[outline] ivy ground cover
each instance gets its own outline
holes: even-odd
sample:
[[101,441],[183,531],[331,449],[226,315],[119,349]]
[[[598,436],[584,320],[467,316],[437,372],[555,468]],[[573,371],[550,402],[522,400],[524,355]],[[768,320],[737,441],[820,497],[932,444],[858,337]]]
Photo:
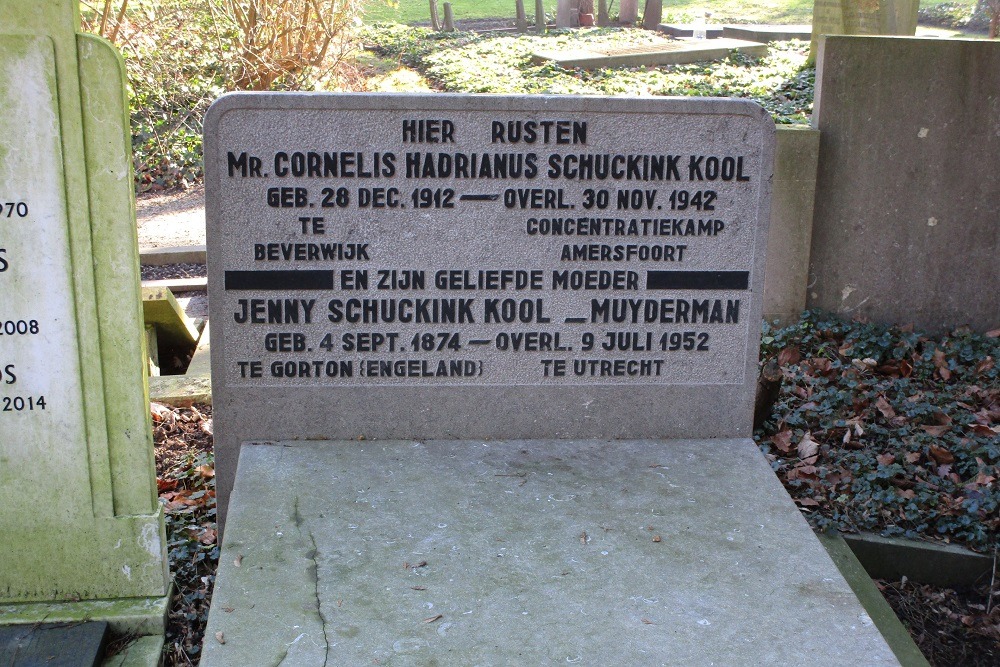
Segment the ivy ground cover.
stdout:
[[809,312],[797,323],[782,330],[764,326],[761,360],[776,359],[782,372],[782,388],[767,423],[754,436],[793,498],[816,528],[880,532],[884,534],[961,543],[979,551],[994,552],[1000,547],[1000,376],[996,361],[1000,351],[1000,330],[978,334],[962,329],[935,336],[915,332],[911,328],[852,322]]

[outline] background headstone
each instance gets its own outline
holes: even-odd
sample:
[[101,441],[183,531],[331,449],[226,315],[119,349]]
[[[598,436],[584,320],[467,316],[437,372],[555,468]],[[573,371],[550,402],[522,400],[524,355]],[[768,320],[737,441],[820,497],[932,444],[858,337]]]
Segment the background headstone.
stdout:
[[[0,600],[3,623],[101,616],[108,607],[89,601],[130,598],[136,618],[162,619],[168,580],[162,512],[157,499],[146,389],[130,145],[122,59],[110,45],[94,36],[78,34],[79,3],[69,0],[24,3],[17,0],[0,0],[0,290],[3,296],[0,348]],[[27,604],[72,601],[64,608]]]
[[818,37],[822,35],[890,35],[913,36],[916,30],[919,0],[815,0],[813,13],[810,61],[815,60]]
[[808,306],[889,323],[914,323],[918,328],[939,331],[966,324],[982,332],[1000,325],[1000,275],[997,256],[1000,238],[1000,172],[994,168],[1000,155],[1000,108],[996,78],[1000,67],[1000,43],[992,41],[830,36],[821,41],[813,126],[820,131],[820,155],[816,189]]

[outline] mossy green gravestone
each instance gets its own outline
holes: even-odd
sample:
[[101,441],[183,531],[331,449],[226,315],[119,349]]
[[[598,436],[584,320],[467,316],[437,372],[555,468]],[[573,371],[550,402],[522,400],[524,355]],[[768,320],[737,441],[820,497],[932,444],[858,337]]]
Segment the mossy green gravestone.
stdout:
[[77,0],[0,0],[0,300],[0,586],[0,619],[5,623],[102,617],[144,634],[160,634],[168,582],[163,517],[157,502],[142,346],[142,320],[123,63],[113,47],[99,38],[78,33],[79,13]]

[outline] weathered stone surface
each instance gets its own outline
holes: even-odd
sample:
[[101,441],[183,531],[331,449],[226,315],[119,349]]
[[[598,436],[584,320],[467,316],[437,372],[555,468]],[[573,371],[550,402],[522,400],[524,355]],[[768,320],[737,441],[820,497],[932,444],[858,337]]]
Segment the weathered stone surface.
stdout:
[[[234,477],[239,444],[249,440],[359,438],[719,437],[750,434],[774,130],[772,120],[756,105],[738,101],[546,97],[239,95],[222,98],[206,122],[209,279],[212,313],[213,385],[218,480],[222,507]],[[342,321],[348,299],[453,299],[469,299],[472,322]],[[407,176],[407,156],[455,154],[531,156],[538,172],[524,178],[434,178],[421,171]],[[351,157],[393,154],[394,172],[375,179],[280,178],[286,154],[307,150],[339,151]],[[586,141],[542,144],[492,141],[493,125],[530,121],[584,123]],[[367,244],[361,261],[260,260],[270,244],[313,243]],[[537,271],[538,289],[477,289],[434,283],[439,270],[476,281],[479,269]],[[582,155],[635,156],[632,175],[616,179],[566,177],[561,170]],[[448,119],[456,143],[402,142],[401,122],[412,119]],[[554,276],[565,271],[618,273],[633,283],[564,289],[554,286]],[[314,300],[311,322],[299,311],[298,322],[254,324],[271,316],[247,309],[283,306],[286,298]],[[609,256],[605,262],[563,258],[564,251],[590,246],[660,252],[660,260]],[[609,219],[607,231],[569,236],[540,233],[552,219],[571,220]],[[378,289],[376,282],[390,270],[414,270],[427,278],[420,289]],[[487,321],[490,300],[532,305],[534,316],[505,322]],[[398,333],[396,347],[367,351],[345,348],[346,335]],[[359,190],[394,187],[404,208],[358,207]],[[273,186],[304,193],[300,208],[269,207],[266,196]],[[261,158],[261,178],[243,177],[239,168],[229,171],[230,155]],[[630,232],[624,220],[683,220],[682,228],[669,221],[658,235]],[[675,156],[677,170],[643,174],[644,156]],[[618,322],[593,309],[627,299],[639,305]],[[297,281],[308,275],[331,281],[317,289],[279,289],[275,278]],[[425,376],[457,359],[474,363],[472,375]],[[323,190],[331,181],[344,188],[345,206],[322,208]],[[563,208],[522,208],[517,197],[546,193]],[[369,290],[345,289],[343,270],[368,272]],[[302,233],[304,212],[324,216],[324,234]],[[552,349],[523,348],[528,334],[552,334]],[[687,300],[711,307],[696,317],[673,312]],[[454,209],[413,199],[447,191]],[[304,362],[311,373],[317,359],[324,377],[292,377]],[[269,333],[302,333],[302,340],[285,339],[283,352]],[[665,289],[659,281],[695,280],[699,283]],[[587,200],[603,192],[608,199],[588,209]],[[619,190],[629,193],[628,204],[619,206]],[[424,334],[431,334],[434,350],[424,348]],[[331,360],[337,375],[325,376]]]
[[801,126],[778,126],[775,163],[764,292],[764,316],[766,320],[787,323],[796,321],[805,308],[809,278],[809,257],[812,233],[815,188],[820,137],[819,131]]
[[759,24],[750,24],[746,25],[727,25],[722,28],[722,36],[724,37],[756,42],[767,43],[773,41],[807,40],[811,39],[812,26],[808,24],[803,25],[795,24],[781,25]]
[[644,45],[627,48],[580,48],[558,51],[540,51],[532,55],[532,61],[536,63],[554,62],[563,67],[589,69],[616,67],[660,66],[716,60],[724,58],[734,51],[755,58],[767,56],[767,44],[736,39],[718,38],[717,39],[674,41],[651,45]]
[[896,665],[896,659],[751,439],[709,441],[641,442],[549,441],[509,442],[291,442],[244,446],[201,663],[207,667],[271,664],[557,665]]
[[3,378],[0,401],[11,410],[0,412],[0,530],[3,534],[0,603],[164,596],[167,580],[162,518],[156,497],[144,369],[142,326],[123,66],[120,57],[103,40],[78,34],[80,4],[66,0],[31,3],[0,0],[0,189],[4,204],[0,282],[4,298],[4,326],[8,318],[18,333],[0,338]]
[[813,124],[821,132],[820,159],[816,192],[809,295],[810,306],[884,322],[913,323],[920,328],[941,331],[965,323],[982,332],[1000,325],[1000,273],[996,256],[1000,241],[1000,171],[992,168],[1000,154],[1000,98],[996,74],[1000,69],[1000,43],[980,40],[928,40],[916,38],[829,37],[822,41]]
[[44,665],[55,667],[94,667],[100,664],[107,639],[108,625],[105,621],[67,624],[49,623],[37,625],[0,626],[0,662],[9,667],[33,667]]
[[662,23],[657,26],[658,31],[665,33],[674,37],[693,37],[694,31],[696,27],[704,27],[707,39],[715,39],[723,36],[723,26],[719,25],[708,25],[702,26],[698,24],[688,23],[684,24],[674,23]]
[[823,35],[895,35],[912,36],[916,32],[919,0],[815,0],[812,24],[812,37],[810,53],[810,62],[815,59],[817,52],[818,38]]

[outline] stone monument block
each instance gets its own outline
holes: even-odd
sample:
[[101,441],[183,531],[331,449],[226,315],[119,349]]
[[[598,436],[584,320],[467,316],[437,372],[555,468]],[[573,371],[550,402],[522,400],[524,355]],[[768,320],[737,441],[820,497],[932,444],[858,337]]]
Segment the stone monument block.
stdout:
[[1000,44],[994,41],[830,36],[821,42],[813,126],[820,131],[820,157],[816,188],[810,269],[809,306],[888,323],[914,323],[918,328],[940,331],[967,324],[979,331],[995,330],[1000,322],[1000,276],[996,254],[1000,243],[1000,174],[994,167],[1000,154],[1000,95],[996,84],[1000,66]]
[[763,664],[899,664],[750,439],[775,138],[774,122],[755,104],[743,101],[551,97],[237,94],[214,104],[206,121],[208,246],[217,474],[229,510],[208,632],[205,667],[267,664]]
[[50,1],[29,4],[0,0],[0,239],[0,283],[4,306],[0,319],[0,531],[0,604],[4,623],[101,617],[108,600],[131,599],[129,603],[162,622],[168,580],[162,514],[157,500],[146,388],[129,134],[122,59],[110,45],[95,36],[78,34],[78,2]]
[[207,203],[217,475],[223,505],[233,482],[240,443],[253,440],[448,438],[580,438],[721,437],[750,435],[760,313],[774,124],[755,104],[733,102],[540,97],[236,95],[220,99],[207,118]]
[[916,30],[919,0],[814,0],[810,61],[815,60],[818,37],[822,35],[890,35],[913,36]]

